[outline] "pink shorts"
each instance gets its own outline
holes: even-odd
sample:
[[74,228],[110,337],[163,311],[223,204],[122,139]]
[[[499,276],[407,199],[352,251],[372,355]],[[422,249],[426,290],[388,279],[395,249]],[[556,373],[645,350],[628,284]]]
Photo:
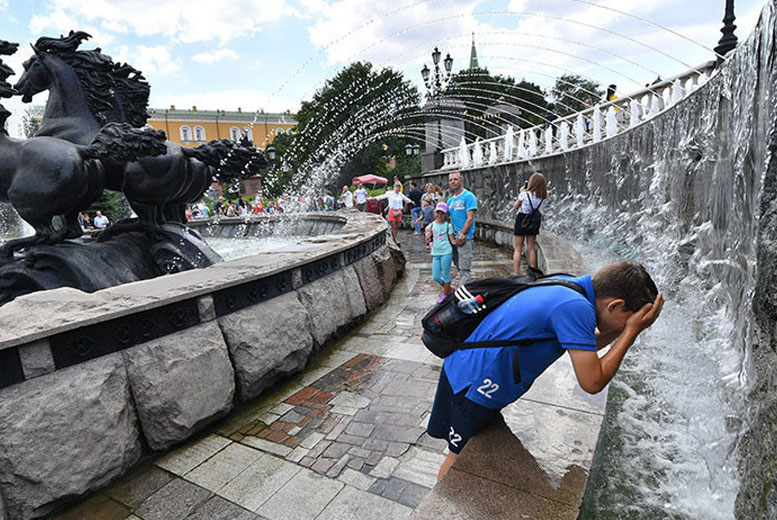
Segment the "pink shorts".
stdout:
[[388,213],[388,221],[391,222],[401,222],[402,218],[402,210],[396,209],[390,209]]

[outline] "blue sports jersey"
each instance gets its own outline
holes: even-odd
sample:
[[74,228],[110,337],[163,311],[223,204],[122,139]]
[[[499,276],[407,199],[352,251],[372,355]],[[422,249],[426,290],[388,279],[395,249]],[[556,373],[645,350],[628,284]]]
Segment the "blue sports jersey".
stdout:
[[[472,210],[477,210],[477,199],[474,194],[465,189],[460,195],[449,198],[447,204],[451,223],[454,229],[454,235],[457,236],[465,224],[467,219],[467,211]],[[473,222],[466,236],[469,241],[474,237],[475,225],[475,219],[473,216]]]
[[540,375],[568,349],[596,350],[596,315],[594,293],[591,277],[587,275],[577,278],[565,277],[585,288],[587,299],[574,290],[561,286],[542,286],[527,289],[513,296],[485,317],[465,342],[516,340],[535,338],[548,338],[526,346],[481,348],[456,350],[444,360],[444,369],[454,392],[458,393],[468,387],[467,398],[488,408],[499,409],[516,400],[530,388],[536,378]]

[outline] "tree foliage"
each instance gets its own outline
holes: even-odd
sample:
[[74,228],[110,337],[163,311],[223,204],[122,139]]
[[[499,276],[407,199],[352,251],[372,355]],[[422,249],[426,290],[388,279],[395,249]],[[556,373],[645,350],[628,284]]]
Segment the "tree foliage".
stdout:
[[101,195],[98,200],[93,203],[87,211],[92,218],[95,214],[98,209],[113,223],[130,216],[131,210],[128,201],[122,192],[105,190]]
[[551,91],[551,95],[556,104],[556,113],[562,117],[585,109],[603,98],[604,92],[598,83],[573,74],[564,74],[557,79],[553,88]]
[[37,132],[40,126],[40,119],[34,115],[36,114],[31,107],[26,107],[22,115],[21,126],[21,131],[25,138],[30,138],[34,136]]
[[383,148],[383,144],[398,148],[414,141],[405,136],[407,128],[423,124],[419,108],[419,95],[416,88],[403,78],[402,74],[389,68],[377,70],[368,62],[355,62],[330,79],[318,90],[310,101],[303,102],[297,116],[297,131],[288,142],[276,143],[281,165],[272,177],[273,190],[279,191],[288,186],[296,187],[309,181],[304,175],[312,165],[327,164],[327,171],[334,172],[326,182],[331,188],[349,183],[352,176],[378,171],[390,157]]
[[476,136],[485,137],[489,130],[500,133],[497,128],[506,122],[486,117],[486,110],[498,104],[512,105],[520,110],[519,127],[528,127],[543,123],[546,112],[547,103],[544,92],[538,85],[524,80],[518,81],[513,77],[500,75],[493,75],[485,68],[463,70],[453,75],[444,96],[462,101],[466,107],[465,126],[469,141]]

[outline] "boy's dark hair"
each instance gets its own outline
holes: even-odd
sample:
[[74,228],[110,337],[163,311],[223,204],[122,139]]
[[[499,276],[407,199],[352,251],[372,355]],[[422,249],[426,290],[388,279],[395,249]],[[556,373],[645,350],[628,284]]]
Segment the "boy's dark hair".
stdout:
[[592,279],[596,299],[608,297],[624,299],[627,308],[635,312],[642,308],[645,304],[654,302],[659,290],[643,265],[622,261],[605,266]]
[[411,181],[410,184],[410,186],[414,188],[418,186],[417,185],[414,181]]

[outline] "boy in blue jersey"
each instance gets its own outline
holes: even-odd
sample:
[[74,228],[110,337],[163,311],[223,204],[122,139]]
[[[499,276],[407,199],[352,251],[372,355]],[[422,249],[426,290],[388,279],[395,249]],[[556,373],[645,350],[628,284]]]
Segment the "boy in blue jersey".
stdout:
[[[537,340],[527,346],[490,347],[456,350],[445,359],[428,427],[429,436],[447,439],[450,452],[439,471],[438,479],[442,477],[468,440],[488,425],[505,406],[515,401],[529,389],[536,378],[565,353],[569,353],[576,376],[582,389],[590,393],[600,392],[613,377],[628,349],[641,332],[652,325],[660,314],[664,299],[642,265],[618,261],[601,269],[595,276],[567,277],[585,290],[586,296],[564,286],[538,286],[519,292],[487,315],[465,342]],[[596,351],[614,342],[613,347],[600,358]]]

